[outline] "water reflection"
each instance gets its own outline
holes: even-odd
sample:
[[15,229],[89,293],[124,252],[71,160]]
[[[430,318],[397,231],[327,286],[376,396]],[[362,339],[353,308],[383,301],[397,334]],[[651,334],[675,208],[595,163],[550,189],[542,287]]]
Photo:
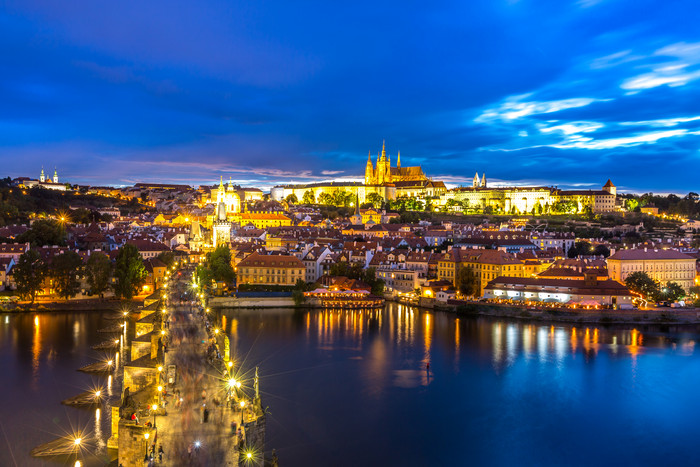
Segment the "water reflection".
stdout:
[[[623,345],[632,365],[645,346],[666,347],[673,344],[660,339],[648,343],[641,329],[612,329],[593,326],[578,326],[526,323],[484,318],[467,318],[421,310],[404,305],[390,304],[383,310],[352,311],[330,310],[305,312],[299,316],[284,312],[269,312],[264,319],[266,333],[275,333],[301,326],[306,344],[315,348],[329,350],[339,349],[369,351],[371,357],[383,358],[384,353],[420,348],[420,355],[417,360],[405,359],[407,369],[425,369],[433,366],[435,344],[451,348],[452,367],[458,371],[465,354],[471,354],[476,350],[479,356],[487,355],[496,374],[521,359],[534,359],[540,363],[553,362],[561,366],[566,359],[581,354],[588,363],[594,361],[602,351],[615,356],[618,346]],[[244,334],[261,332],[259,313],[234,312],[221,317],[222,328],[232,337],[232,349],[239,349],[238,336],[242,328]],[[681,343],[683,355],[693,355],[695,349],[694,340],[690,339]],[[428,384],[429,372],[422,372],[421,384]],[[381,336],[384,348],[376,344],[376,336]]]

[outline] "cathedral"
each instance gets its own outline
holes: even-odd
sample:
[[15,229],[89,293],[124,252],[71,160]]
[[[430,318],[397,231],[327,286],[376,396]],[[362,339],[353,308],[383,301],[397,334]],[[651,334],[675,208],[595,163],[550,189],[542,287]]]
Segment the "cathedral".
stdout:
[[424,174],[420,166],[406,167],[401,167],[400,152],[397,155],[397,167],[391,167],[389,156],[386,155],[385,144],[383,143],[382,151],[378,158],[375,169],[372,163],[371,156],[369,152],[365,174],[365,185],[379,185],[394,184],[398,182],[416,182],[427,181],[428,177]]

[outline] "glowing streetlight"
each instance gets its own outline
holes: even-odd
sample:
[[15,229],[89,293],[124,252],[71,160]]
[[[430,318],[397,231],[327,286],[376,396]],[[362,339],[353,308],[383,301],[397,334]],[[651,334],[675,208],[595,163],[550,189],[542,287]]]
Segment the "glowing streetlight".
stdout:
[[235,387],[237,382],[236,381],[235,379],[231,378],[228,382],[229,387],[233,388]]
[[74,440],[74,445],[76,446],[80,446],[81,442],[82,442],[82,438],[78,437],[77,436]]
[[108,360],[107,363],[107,364],[110,368],[113,364],[113,360]]
[[214,331],[216,335],[217,334],[218,336],[219,330],[217,327]]
[[162,372],[163,370],[163,366],[158,366],[158,372]]
[[100,398],[101,394],[101,392],[102,391],[98,390],[96,391],[95,392],[95,398]]
[[247,403],[243,400],[241,400],[239,404],[241,408],[244,408],[246,404]]
[[150,436],[150,433],[146,432],[145,434],[144,432],[145,444],[145,457],[149,456],[148,455],[148,440]]

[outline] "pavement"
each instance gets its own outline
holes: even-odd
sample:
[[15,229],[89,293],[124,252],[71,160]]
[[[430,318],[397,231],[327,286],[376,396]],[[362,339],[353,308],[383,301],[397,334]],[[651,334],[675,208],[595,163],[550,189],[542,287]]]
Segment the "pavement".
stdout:
[[[211,330],[199,302],[181,301],[181,297],[189,300],[193,293],[183,295],[187,288],[187,280],[183,277],[180,281],[171,285],[166,328],[168,335],[167,351],[164,358],[166,371],[162,374],[165,395],[161,397],[166,407],[158,410],[154,421],[157,431],[155,448],[157,461],[158,447],[162,446],[164,453],[162,462],[155,462],[155,465],[175,465],[208,466],[238,465],[239,455],[238,444],[245,434],[238,434],[242,414],[233,400],[233,408],[227,407],[228,377],[224,370],[225,366],[211,349]],[[176,365],[176,380],[174,385],[167,385],[165,379],[170,365]],[[204,407],[209,411],[208,420],[203,422]],[[232,433],[232,422],[235,423],[236,431]]]

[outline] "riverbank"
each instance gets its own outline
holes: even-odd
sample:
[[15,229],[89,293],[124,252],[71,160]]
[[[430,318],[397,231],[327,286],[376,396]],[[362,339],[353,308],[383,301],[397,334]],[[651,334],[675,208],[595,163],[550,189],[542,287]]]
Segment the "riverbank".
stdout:
[[[418,303],[400,300],[390,300],[401,304],[428,310],[441,311],[470,316],[485,316],[552,323],[587,324],[619,324],[623,325],[656,324],[695,325],[700,324],[700,309],[696,308],[633,310],[594,309],[589,310],[562,308],[535,308],[522,305],[511,305],[451,300],[447,303],[438,302],[433,299],[421,298]],[[277,309],[282,308],[312,310],[325,308],[317,304],[307,303],[297,307],[291,298],[282,297],[268,298],[245,298],[217,297],[210,299],[209,305],[214,308],[262,308]]]
[[565,308],[534,308],[530,307],[454,300],[450,300],[450,302],[445,304],[437,302],[430,303],[422,303],[418,306],[435,310],[455,313],[459,315],[486,316],[524,320],[555,323],[584,324],[616,324],[627,325],[650,324],[700,325],[700,309],[694,308],[676,309],[670,308],[645,310],[641,309],[627,310],[614,310],[610,309],[594,310],[573,310]]
[[[96,299],[63,300],[55,301],[39,301],[32,303],[20,303],[12,305],[7,304],[0,307],[0,312],[7,313],[25,313],[48,312],[90,311],[112,311],[120,309],[123,305],[123,301],[112,299]],[[140,306],[143,304],[143,300],[132,300],[129,305]]]

